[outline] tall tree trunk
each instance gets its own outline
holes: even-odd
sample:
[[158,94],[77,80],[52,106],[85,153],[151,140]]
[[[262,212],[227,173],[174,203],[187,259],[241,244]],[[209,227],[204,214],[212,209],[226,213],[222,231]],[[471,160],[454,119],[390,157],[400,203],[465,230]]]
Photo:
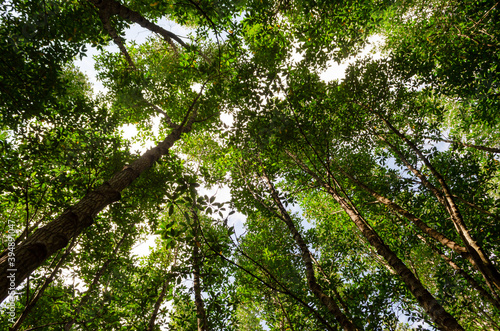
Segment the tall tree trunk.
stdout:
[[103,264],[95,276],[87,291],[83,294],[80,302],[78,306],[75,310],[71,318],[64,326],[64,330],[67,331],[71,329],[79,315],[82,309],[86,304],[91,295],[95,290],[98,284],[100,279],[105,272],[112,261],[112,260],[116,258],[118,251],[125,240],[128,234],[125,233],[115,247],[110,255]]
[[459,234],[471,258],[480,272],[482,273],[486,281],[492,283],[500,291],[500,274],[491,262],[487,255],[482,248],[472,237],[465,223],[449,187],[444,178],[431,163],[414,143],[408,139],[405,135],[395,128],[387,119],[377,112],[372,111],[386,124],[388,128],[407,144],[431,172],[441,187],[442,192],[432,185],[425,176],[410,164],[396,146],[389,143],[386,138],[382,138],[401,159],[407,166],[422,182],[422,183],[432,191],[436,197],[444,206],[450,216],[458,234]]
[[323,180],[313,171],[293,154],[288,152],[288,153],[302,169],[311,175],[320,186],[324,187],[329,194],[337,201],[368,241],[389,264],[398,273],[427,314],[431,317],[433,321],[446,331],[464,330],[453,316],[448,313],[441,305],[427,290],[409,269],[383,241],[376,231],[372,228],[355,207],[346,199],[340,194],[336,187],[342,189],[340,185],[330,172],[327,177],[334,182],[336,186],[333,186]]
[[444,206],[446,210],[450,215],[455,228],[465,245],[467,250],[468,255],[463,256],[468,259],[471,264],[482,274],[486,282],[489,286],[493,283],[491,276],[486,267],[478,256],[474,253],[474,249],[469,246],[467,241],[464,237],[460,229],[455,222],[453,216],[452,216],[447,202],[440,191],[431,183],[429,181],[425,175],[418,170],[410,163],[399,149],[393,144],[387,141],[387,139],[381,136],[379,136],[396,154],[399,158],[406,166],[406,167],[418,177],[423,185],[429,189],[435,196],[440,203]]
[[381,195],[375,191],[346,171],[339,169],[342,175],[347,177],[359,187],[363,189],[367,192],[374,197],[381,203],[385,205],[392,210],[401,215],[410,221],[432,238],[439,242],[443,245],[451,249],[460,254],[467,252],[466,248],[462,246],[456,242],[448,238],[444,235],[438,231],[432,228],[419,218],[407,210],[395,203],[391,200]]
[[[200,269],[201,261],[199,252],[199,248],[201,244],[198,237],[198,228],[200,225],[199,223],[195,225],[195,229],[193,251],[192,257],[193,259],[193,284],[195,299],[195,303],[197,314],[197,323],[198,331],[207,331],[208,329],[207,318],[203,300],[201,294],[201,288]],[[194,210],[191,212],[196,213]],[[198,220],[197,216],[195,220]]]
[[500,303],[498,295],[492,290],[493,296],[489,293],[471,276],[463,269],[455,263],[452,259],[447,256],[439,249],[430,243],[428,243],[426,239],[418,234],[418,238],[428,246],[440,256],[449,266],[455,270],[483,297],[487,300],[500,312]]
[[295,226],[290,216],[282,204],[278,194],[269,178],[264,173],[263,177],[266,182],[273,200],[280,211],[281,219],[285,222],[301,251],[301,256],[306,268],[306,275],[308,283],[308,286],[313,293],[328,309],[332,313],[339,324],[346,330],[359,330],[354,324],[340,309],[336,302],[329,296],[324,293],[320,285],[317,283],[310,252],[300,233]]
[[[333,327],[319,314],[317,310],[311,307],[299,298],[293,294],[293,293],[277,280],[275,276],[263,266],[252,258],[242,250],[240,248],[240,253],[247,258],[261,269],[275,281],[284,290],[279,290],[270,286],[263,281],[247,270],[229,260],[233,264],[240,268],[253,277],[257,279],[272,290],[285,294],[291,297],[302,305],[306,308],[329,330],[333,330]],[[240,169],[240,173],[244,179],[246,185],[248,189],[254,198],[258,202],[272,213],[275,214],[276,212],[269,206],[251,189],[249,184],[245,176]],[[311,260],[312,258],[312,254],[310,254]],[[280,218],[279,214],[276,216]]]
[[166,295],[169,284],[169,279],[162,283],[162,289],[155,303],[152,314],[148,323],[148,326],[147,331],[153,331],[161,304],[163,302],[164,298]]
[[76,242],[74,238],[72,243],[68,246],[62,257],[61,257],[49,276],[45,279],[43,283],[29,303],[25,308],[17,320],[12,326],[9,331],[17,331],[20,327],[31,311],[35,307],[37,302],[42,296],[47,287],[51,284],[60,268],[64,263],[67,257],[71,252]]
[[93,191],[88,193],[77,203],[65,211],[53,221],[35,231],[29,238],[18,245],[14,251],[15,263],[9,262],[7,254],[0,258],[0,303],[7,297],[9,290],[10,277],[15,277],[15,285],[17,286],[24,280],[49,257],[59,250],[65,247],[72,238],[79,236],[82,231],[93,224],[93,218],[99,214],[105,207],[120,199],[120,192],[129,186],[134,180],[151,167],[161,156],[166,155],[175,142],[180,139],[182,133],[190,131],[197,112],[191,112],[199,96],[199,94],[191,106],[186,117],[187,124],[176,127],[160,144],[146,152],[130,165],[126,166],[109,180]]
[[324,280],[330,285],[335,297],[342,307],[344,311],[346,314],[350,314],[349,309],[346,303],[343,298],[342,298],[335,285],[336,284],[332,284],[319,262],[315,259],[312,253],[310,253],[311,258],[320,272],[323,276]]
[[[266,273],[280,288],[273,286],[266,282],[261,278],[251,272],[240,265],[222,256],[221,257],[225,260],[243,271],[252,277],[271,290],[289,296],[305,308],[319,321],[324,325],[328,331],[334,331],[334,329],[319,313],[316,309],[310,306],[305,302],[294,294],[280,282],[276,279],[272,273],[263,266],[256,261],[252,259],[249,255],[240,250],[240,253],[247,258],[254,264]],[[211,248],[212,251],[217,252]]]
[[[289,316],[284,308],[282,303],[279,297],[279,294],[276,293],[276,296],[272,298],[276,300],[284,316],[288,323],[289,327],[288,329],[291,331],[295,331],[295,328],[294,328]],[[271,295],[274,294],[273,292]]]
[[[155,303],[151,317],[149,321],[147,331],[153,331],[155,326],[156,320],[159,310],[160,307],[167,293],[167,290],[169,286],[170,279],[168,277],[164,282],[162,286],[162,290],[158,298]],[[175,250],[173,259],[173,263],[171,269],[176,266],[177,259],[178,247],[176,247]]]
[[[207,325],[207,321],[206,312],[204,307],[204,303],[201,294],[200,268],[200,263],[199,250],[197,244],[195,244],[193,250],[193,285],[195,297],[195,302],[197,313],[197,319],[198,331],[208,331]],[[195,243],[199,243],[198,241]]]

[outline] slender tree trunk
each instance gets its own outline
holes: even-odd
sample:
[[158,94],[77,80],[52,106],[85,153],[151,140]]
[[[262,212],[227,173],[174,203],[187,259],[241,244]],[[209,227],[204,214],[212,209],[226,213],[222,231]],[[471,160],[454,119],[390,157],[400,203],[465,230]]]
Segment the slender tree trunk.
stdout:
[[[193,250],[192,259],[193,257],[193,285],[195,297],[195,304],[197,312],[197,323],[198,331],[207,331],[208,327],[206,313],[203,300],[201,295],[201,291],[200,268],[201,262],[199,252],[199,248],[201,245],[198,237],[197,230],[195,232]],[[195,224],[195,229],[197,229],[200,224]],[[195,213],[194,209],[192,213]]]
[[[288,153],[302,169],[311,175],[341,206],[347,214],[356,225],[366,239],[389,264],[398,273],[427,314],[431,317],[434,322],[447,331],[464,330],[452,315],[450,315],[432,295],[427,290],[409,269],[385,243],[377,233],[362,216],[354,206],[339,193],[335,187],[322,180],[318,175],[311,170],[301,161],[291,153]],[[340,185],[332,175],[328,173],[329,179],[333,181],[338,188],[341,189]]]
[[[221,254],[220,257],[224,260],[238,268],[257,280],[263,285],[273,291],[289,296],[310,312],[327,330],[332,331],[336,329],[320,315],[316,308],[312,307],[293,293],[285,286],[268,270],[262,265],[253,259],[240,248],[240,253],[266,273],[280,288],[274,286],[267,282],[263,279],[237,263],[227,258]],[[217,254],[221,253],[210,245],[210,244],[204,236],[202,231],[200,231],[205,243],[211,251]],[[258,198],[255,193],[249,187],[249,190],[255,199],[265,207],[270,208]],[[195,224],[200,224],[200,222],[197,213],[192,210],[191,211]],[[248,185],[246,178],[245,182],[248,187]]]
[[[162,290],[158,298],[155,303],[153,311],[150,319],[148,325],[147,331],[153,331],[155,326],[156,320],[159,310],[160,307],[167,293],[167,290],[169,286],[170,279],[167,278],[164,282],[162,286]],[[172,268],[176,266],[177,259],[178,247],[176,247],[175,250],[173,260]]]
[[280,299],[278,294],[276,294],[275,298],[277,301],[284,316],[287,321],[289,326],[289,330],[294,331],[295,331],[295,328],[294,328],[289,316],[284,308],[282,303]]
[[465,246],[475,264],[486,280],[494,284],[498,291],[500,288],[500,274],[491,262],[487,255],[472,237],[455,202],[454,197],[445,180],[441,174],[434,167],[416,145],[412,142],[402,133],[393,126],[390,122],[377,112],[373,112],[387,125],[387,127],[408,145],[431,172],[442,188],[442,193],[427,180],[427,178],[411,165],[404,157],[397,147],[391,144],[384,138],[383,139],[398,155],[412,172],[420,178],[423,184],[428,187],[445,207],[449,214],[458,233],[462,239]]
[[148,326],[147,331],[153,331],[155,326],[156,320],[161,304],[162,303],[167,292],[167,291],[169,284],[169,280],[166,281],[162,283],[162,289],[158,298],[155,303],[151,317],[148,323]]
[[391,200],[379,194],[375,191],[353,176],[349,173],[340,169],[341,173],[352,181],[359,187],[363,189],[377,199],[381,203],[385,205],[397,213],[401,215],[410,221],[432,238],[439,242],[443,245],[451,249],[460,254],[466,253],[467,249],[456,242],[448,238],[444,235],[438,231],[434,229],[429,226],[419,218],[407,210],[395,203]]
[[368,245],[367,247],[369,251],[369,255],[375,260],[377,261],[388,270],[391,274],[396,275],[398,274],[394,268],[380,255],[374,250],[374,248],[361,233],[357,232],[355,233],[359,240],[367,244]]
[[326,327],[328,331],[333,331],[334,329],[319,313],[316,309],[310,306],[301,299],[294,294],[280,282],[276,279],[272,273],[263,266],[256,261],[252,259],[249,255],[240,250],[241,254],[247,258],[256,265],[268,275],[281,289],[279,289],[267,283],[262,279],[236,263],[224,257],[222,258],[245,272],[257,280],[272,291],[276,292],[281,293],[290,297],[300,304],[305,308],[310,311],[311,314]]
[[272,197],[281,214],[282,218],[295,240],[301,251],[301,256],[306,268],[306,275],[308,283],[308,286],[313,293],[328,309],[332,313],[339,324],[346,330],[359,330],[354,324],[340,309],[336,302],[329,296],[324,293],[320,285],[317,283],[310,252],[300,233],[296,228],[290,216],[282,204],[278,194],[269,178],[264,173],[263,177],[266,182]]
[[[15,263],[9,262],[7,254],[0,259],[0,303],[8,296],[10,279],[15,278],[14,282],[17,287],[24,280],[49,257],[59,250],[65,247],[72,238],[76,237],[86,228],[92,225],[94,217],[98,214],[107,206],[120,199],[120,192],[126,188],[138,177],[152,166],[161,156],[166,155],[175,142],[180,139],[182,133],[190,131],[196,112],[192,112],[186,126],[180,126],[172,131],[161,143],[146,152],[130,165],[126,166],[109,180],[93,191],[88,193],[77,203],[65,211],[53,221],[35,231],[29,238],[18,245],[14,251]],[[197,97],[191,106],[190,112],[197,100]]]
[[450,216],[457,232],[459,234],[467,249],[468,254],[465,256],[474,267],[481,272],[486,282],[490,285],[493,281],[491,275],[488,271],[487,268],[477,254],[474,254],[474,249],[468,245],[468,241],[463,235],[459,226],[455,223],[455,219],[452,215],[452,213],[448,207],[448,203],[445,199],[442,194],[433,184],[429,182],[425,175],[424,175],[409,163],[409,162],[399,149],[394,145],[390,143],[383,137],[379,136],[398,156],[401,161],[406,165],[408,169],[416,175],[421,181],[421,183],[431,191],[442,205],[443,205]]
[[320,264],[314,257],[312,253],[310,253],[311,258],[312,260],[315,264],[320,272],[322,273],[325,280],[330,285],[335,297],[342,307],[345,313],[349,315],[350,313],[348,307],[346,303],[341,296],[336,287],[333,283],[333,286],[330,281],[325,272]]
[[39,288],[34,296],[29,303],[25,308],[20,316],[17,320],[12,326],[9,331],[17,331],[20,327],[31,311],[35,307],[37,302],[42,296],[47,287],[51,284],[60,268],[64,263],[67,257],[71,252],[75,244],[75,239],[67,248],[63,255],[60,259],[57,264],[54,268],[49,277],[47,277],[41,287]]
[[132,60],[124,44],[124,40],[118,34],[112,25],[110,19],[109,15],[103,10],[99,9],[99,16],[104,28],[112,38],[114,42],[119,48],[121,53],[123,54],[131,69],[136,69],[135,65]]
[[71,318],[64,326],[65,331],[71,330],[71,329],[79,315],[82,309],[86,304],[91,295],[95,290],[98,284],[100,279],[105,272],[112,261],[112,260],[116,258],[118,252],[121,246],[125,240],[128,234],[126,232],[121,239],[115,247],[113,251],[108,258],[103,264],[96,275],[95,275],[93,280],[88,289],[82,296],[81,300],[78,306],[75,310]]
[[207,321],[206,312],[204,307],[204,303],[201,294],[200,268],[200,260],[198,247],[195,243],[193,251],[193,284],[195,296],[195,302],[197,313],[197,319],[198,331],[208,331],[207,325]]
[[494,297],[489,293],[471,276],[451,259],[443,253],[443,252],[433,245],[427,242],[425,238],[419,235],[418,234],[419,239],[423,242],[439,255],[448,265],[459,273],[471,286],[473,288],[483,297],[487,300],[495,307],[500,311],[500,302],[498,297],[494,291],[492,291]]

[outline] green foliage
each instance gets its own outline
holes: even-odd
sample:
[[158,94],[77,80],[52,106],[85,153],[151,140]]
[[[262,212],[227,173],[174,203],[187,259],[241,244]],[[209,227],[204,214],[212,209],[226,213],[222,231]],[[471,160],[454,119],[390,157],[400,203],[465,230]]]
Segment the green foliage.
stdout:
[[[336,330],[342,327],[325,303],[314,294],[297,232],[311,253],[314,279],[323,294],[332,298],[347,318],[365,330],[399,330],[443,328],[429,317],[404,280],[393,268],[395,258],[402,261],[419,281],[466,330],[499,329],[500,315],[497,293],[467,257],[431,238],[412,217],[463,247],[465,238],[454,223],[449,202],[442,202],[448,188],[470,236],[484,250],[494,269],[498,269],[500,234],[499,84],[498,69],[499,7],[495,1],[288,1],[253,0],[245,1],[106,1],[101,11],[90,1],[35,1],[13,0],[0,3],[0,197],[0,230],[6,234],[13,221],[18,245],[120,171],[136,171],[128,166],[138,159],[120,133],[126,125],[139,129],[135,142],[161,144],[163,157],[121,192],[121,200],[106,207],[78,237],[74,248],[62,262],[63,251],[48,257],[19,289],[21,296],[16,308],[19,316],[61,260],[61,267],[21,327],[59,330],[71,320],[77,330],[145,330],[152,320],[155,329],[197,330],[201,306],[194,301],[193,280],[199,269],[200,289],[209,330]],[[165,18],[188,28],[184,46],[154,35],[141,44],[122,39],[126,54],[102,48],[121,39],[110,36],[110,25],[121,38],[132,23],[116,11],[104,21],[105,12],[119,3],[150,21],[139,23],[152,30],[166,27]],[[85,55],[87,47],[97,47],[96,74],[107,90],[95,96],[88,79],[71,64],[74,59]],[[345,211],[350,205],[395,257],[388,262]],[[375,33],[384,38],[380,60],[356,57]],[[323,81],[324,68],[349,59],[344,80]],[[209,196],[207,188],[229,188],[231,197]],[[287,209],[297,233],[285,222],[276,200]],[[156,240],[149,252],[135,250],[140,242]],[[12,326],[5,315],[1,316],[0,329]],[[337,190],[344,205],[334,199],[328,187]],[[277,187],[276,199],[265,177]],[[9,243],[2,237],[2,250]]]

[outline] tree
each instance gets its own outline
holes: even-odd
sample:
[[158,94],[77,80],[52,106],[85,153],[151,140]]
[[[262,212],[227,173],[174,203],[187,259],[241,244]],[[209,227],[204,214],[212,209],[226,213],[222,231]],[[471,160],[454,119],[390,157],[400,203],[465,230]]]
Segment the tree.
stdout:
[[[426,328],[449,330],[486,330],[500,328],[500,304],[498,184],[500,172],[498,118],[498,3],[489,1],[454,3],[409,1],[402,4],[389,1],[196,1],[90,0],[73,2],[12,0],[0,3],[1,57],[0,66],[1,210],[2,248],[0,255],[0,292],[2,301],[17,287],[18,295],[6,301],[0,327],[18,329],[186,329],[367,330]],[[96,74],[107,90],[95,94],[86,77],[73,66],[74,57],[84,57],[87,47],[97,47]],[[154,141],[154,146],[139,156],[119,134],[124,126],[135,126],[139,142]],[[379,61],[357,56],[374,33],[384,37]],[[344,79],[326,82],[319,78],[327,66],[351,59]],[[140,45],[124,38],[124,31],[134,24],[151,31],[151,37]],[[155,235],[155,247],[143,257],[134,256],[134,245]],[[165,18],[190,29],[187,37],[178,36],[164,27]],[[231,197],[209,196],[203,191],[219,187],[230,191]],[[112,42],[119,52],[103,49]],[[234,220],[245,218],[243,229]]]

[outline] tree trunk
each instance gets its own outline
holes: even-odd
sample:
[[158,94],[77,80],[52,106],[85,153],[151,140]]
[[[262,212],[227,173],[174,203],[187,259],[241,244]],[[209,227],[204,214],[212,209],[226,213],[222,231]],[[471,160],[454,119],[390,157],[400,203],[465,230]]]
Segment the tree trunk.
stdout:
[[328,277],[320,264],[314,257],[312,253],[310,253],[311,258],[320,272],[323,276],[324,280],[330,285],[335,297],[342,307],[344,311],[346,314],[350,314],[349,309],[346,303],[341,296],[337,289],[335,285],[332,285]]
[[[340,195],[337,189],[324,181],[301,161],[291,153],[288,153],[302,169],[311,175],[317,182],[321,186],[338,202],[368,241],[389,264],[398,273],[427,314],[431,317],[434,322],[447,331],[464,330],[452,315],[450,315],[432,295],[427,290],[409,269],[383,241],[382,239],[370,225],[366,221],[353,205]],[[340,185],[332,175],[328,172],[328,177],[341,189]]]
[[389,129],[405,142],[424,163],[441,186],[442,192],[432,185],[423,174],[422,174],[407,161],[397,147],[390,143],[384,138],[382,138],[398,155],[407,166],[418,178],[422,180],[422,183],[432,191],[438,200],[442,203],[449,214],[457,231],[461,238],[471,258],[480,272],[482,273],[486,281],[493,283],[498,290],[500,290],[500,274],[491,262],[487,255],[472,237],[454,200],[453,195],[442,175],[434,167],[416,145],[412,142],[402,133],[393,126],[390,122],[377,112],[373,111],[387,126]]
[[[207,331],[208,329],[206,313],[203,300],[201,294],[200,266],[201,263],[199,253],[199,246],[201,246],[198,237],[196,229],[195,231],[193,251],[193,285],[195,298],[195,302],[197,314],[197,321],[198,331]],[[200,224],[195,224],[195,230],[199,225]]]
[[261,278],[251,272],[240,265],[222,256],[223,259],[232,264],[246,273],[252,277],[271,290],[289,296],[305,308],[310,311],[311,314],[326,327],[327,330],[332,331],[337,330],[337,328],[332,327],[319,313],[316,308],[311,307],[305,302],[294,294],[280,282],[276,279],[272,273],[256,261],[252,259],[249,255],[240,250],[240,253],[247,258],[253,263],[266,273],[280,288],[275,287],[266,282]]
[[[9,261],[7,254],[0,258],[0,302],[6,298],[9,292],[10,279],[14,277],[16,287],[24,280],[49,257],[59,250],[65,247],[73,238],[78,236],[84,229],[92,225],[94,217],[98,214],[107,206],[120,199],[120,192],[126,188],[138,177],[147,170],[162,156],[166,154],[176,141],[180,139],[182,133],[190,131],[196,113],[193,111],[187,124],[174,129],[161,143],[146,152],[130,165],[126,166],[109,180],[93,191],[88,193],[77,203],[65,211],[53,221],[38,229],[26,240],[18,245],[14,250],[15,262]],[[194,107],[194,102],[190,110]]]
[[329,296],[324,293],[321,287],[317,282],[315,277],[311,254],[306,244],[298,230],[296,228],[290,216],[282,204],[278,194],[269,178],[264,173],[263,177],[266,182],[272,197],[282,216],[282,219],[288,227],[301,251],[301,256],[306,268],[306,275],[308,283],[308,286],[314,294],[328,309],[332,313],[339,324],[346,330],[359,330],[341,310],[335,301]]
[[113,251],[108,258],[103,264],[95,276],[87,291],[83,294],[80,302],[78,306],[73,314],[71,318],[64,326],[64,330],[66,331],[70,330],[76,321],[80,313],[82,308],[84,307],[88,300],[90,296],[95,290],[98,284],[100,279],[105,272],[112,260],[116,258],[119,249],[125,240],[128,234],[126,232],[121,239],[115,247]]
[[284,308],[282,303],[280,299],[278,294],[277,293],[275,297],[272,298],[276,300],[284,316],[288,323],[289,327],[288,329],[291,331],[295,331],[295,330],[289,316]]
[[[170,279],[167,279],[163,284],[161,293],[155,303],[154,307],[153,312],[149,321],[147,331],[153,331],[158,313],[161,305],[167,292],[167,291],[169,284]],[[176,266],[177,259],[178,247],[176,247],[175,250],[172,267]]]
[[377,199],[381,203],[385,205],[392,210],[401,215],[410,221],[432,238],[439,242],[443,245],[451,249],[460,254],[467,252],[466,248],[462,246],[456,242],[448,238],[444,235],[438,231],[434,229],[429,226],[418,217],[413,214],[407,210],[395,203],[391,200],[381,195],[376,192],[347,172],[341,169],[340,172],[352,181],[358,186],[363,189]]
[[451,259],[443,253],[443,252],[433,245],[427,242],[425,238],[419,235],[418,234],[419,239],[423,242],[439,255],[448,265],[459,273],[478,293],[492,304],[500,312],[500,302],[498,299],[498,297],[494,291],[492,292],[495,298],[489,293],[471,276]]

